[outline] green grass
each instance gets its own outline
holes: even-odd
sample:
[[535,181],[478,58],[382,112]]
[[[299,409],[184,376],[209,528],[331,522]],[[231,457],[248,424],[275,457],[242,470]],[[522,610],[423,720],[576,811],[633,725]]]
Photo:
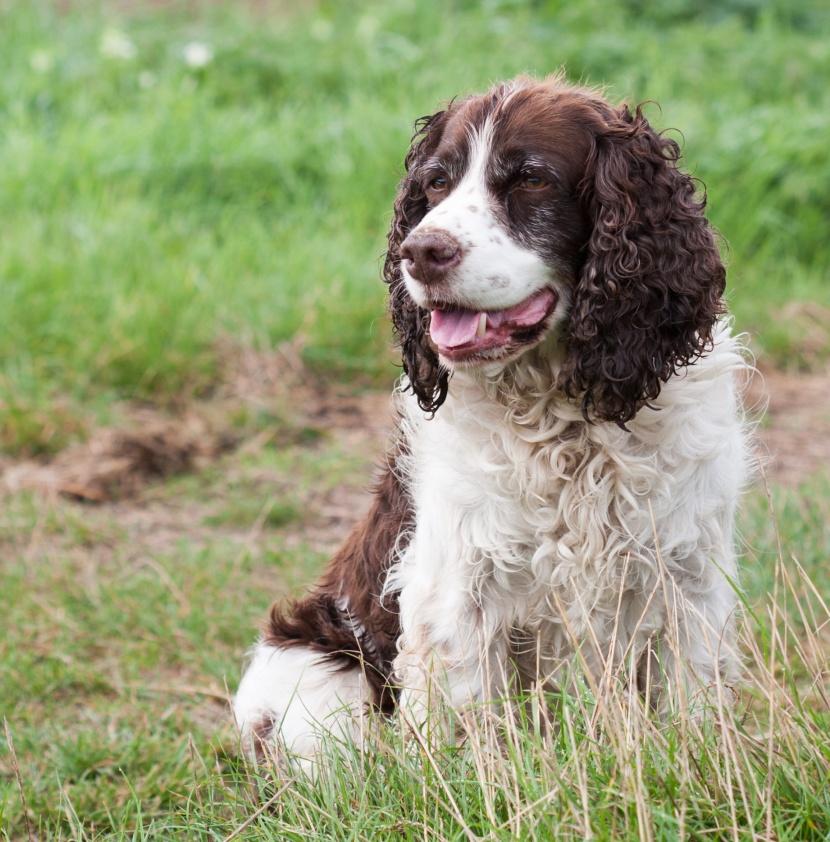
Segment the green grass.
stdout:
[[[364,3],[275,4],[270,13],[250,11],[246,4],[207,4],[200,14],[132,4],[132,15],[75,4],[68,14],[45,1],[0,4],[0,445],[17,453],[53,452],[111,414],[112,400],[125,397],[167,402],[213,389],[222,367],[221,339],[250,344],[295,340],[309,364],[338,375],[387,382],[394,376],[378,270],[390,208],[413,120],[450,97],[522,71],[544,74],[564,65],[571,79],[608,84],[611,97],[660,101],[651,112],[656,125],[682,129],[688,166],[709,185],[711,216],[729,243],[731,299],[740,327],[752,330],[756,348],[787,364],[806,365],[827,354],[823,320],[830,305],[828,219],[830,215],[830,91],[830,21],[820,3],[749,0],[697,3],[674,0],[647,9],[637,0],[612,2]],[[187,67],[182,50],[193,39],[210,45],[214,58],[203,68]],[[106,54],[119,39],[133,45],[129,59]]]
[[[351,479],[351,486],[365,485],[367,465],[345,444],[325,440],[228,456],[198,477],[177,478],[151,490],[140,505],[93,508],[21,495],[8,498],[0,519],[4,632],[0,640],[0,704],[16,753],[0,737],[0,838],[27,838],[20,793],[25,797],[31,829],[39,839],[221,839],[249,821],[238,838],[248,840],[487,839],[733,839],[824,840],[830,832],[830,705],[827,695],[830,584],[826,570],[830,492],[826,481],[773,495],[774,518],[761,490],[748,497],[743,518],[747,680],[734,713],[714,708],[715,727],[701,728],[682,715],[663,723],[644,716],[613,686],[599,708],[591,691],[549,699],[552,724],[543,735],[533,723],[544,713],[483,716],[472,723],[470,740],[461,748],[442,741],[431,747],[402,739],[394,724],[383,726],[367,753],[346,752],[323,781],[296,780],[266,811],[256,812],[282,784],[243,765],[223,696],[237,684],[243,654],[274,595],[298,590],[320,566],[319,493]],[[294,521],[272,522],[262,516],[269,503],[292,500]],[[221,499],[229,516],[210,521]]]

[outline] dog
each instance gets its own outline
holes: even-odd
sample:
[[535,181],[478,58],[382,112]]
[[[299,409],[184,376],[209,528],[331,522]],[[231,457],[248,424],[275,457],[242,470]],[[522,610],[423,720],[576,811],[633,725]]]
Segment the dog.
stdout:
[[577,653],[589,676],[626,668],[627,679],[662,704],[679,694],[737,680],[735,513],[751,462],[737,382],[749,364],[724,307],[725,270],[697,183],[679,168],[679,145],[651,127],[640,107],[614,106],[595,90],[568,84],[560,74],[543,80],[522,77],[462,99],[418,121],[394,208],[383,273],[404,371],[395,393],[397,429],[370,508],[308,596],[273,609],[234,699],[235,716],[246,746],[254,756],[284,751],[313,759],[325,734],[359,739],[364,710],[401,711],[416,726],[429,716],[431,682],[439,680],[442,698],[459,709],[538,682],[555,685],[557,671]]

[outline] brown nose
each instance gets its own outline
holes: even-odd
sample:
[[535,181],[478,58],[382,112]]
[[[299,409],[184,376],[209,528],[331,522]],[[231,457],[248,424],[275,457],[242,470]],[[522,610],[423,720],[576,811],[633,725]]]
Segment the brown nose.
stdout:
[[427,285],[438,283],[444,280],[449,270],[459,263],[461,258],[461,247],[457,240],[448,233],[440,231],[414,231],[402,242],[400,254],[407,270],[414,278]]

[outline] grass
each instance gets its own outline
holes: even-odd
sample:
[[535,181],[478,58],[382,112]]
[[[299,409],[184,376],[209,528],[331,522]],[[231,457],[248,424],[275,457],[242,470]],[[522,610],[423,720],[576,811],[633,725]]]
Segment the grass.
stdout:
[[[224,698],[240,674],[241,657],[274,594],[297,590],[321,564],[319,489],[364,484],[366,465],[345,442],[325,437],[276,451],[269,445],[256,452],[230,454],[206,473],[158,485],[140,505],[92,507],[16,494],[0,517],[0,551],[3,557],[4,635],[0,642],[0,704],[16,754],[0,742],[0,826],[8,839],[27,838],[20,788],[34,835],[50,839],[222,839],[244,825],[239,839],[660,839],[689,838],[822,840],[830,833],[830,747],[828,531],[830,487],[820,479],[796,491],[775,491],[771,504],[760,490],[748,497],[743,518],[747,682],[734,712],[714,706],[715,727],[703,728],[681,715],[664,723],[645,716],[618,688],[548,699],[555,725],[540,733],[541,711],[474,719],[466,746],[422,746],[403,740],[394,725],[382,726],[371,751],[346,753],[322,782],[291,782],[290,795],[274,797],[279,784],[242,764]],[[269,522],[269,499],[291,502],[294,520]],[[220,499],[227,499],[227,519],[210,519]],[[317,534],[315,548],[303,538]]]
[[[681,713],[664,723],[647,717],[614,687],[548,699],[556,725],[540,731],[538,704],[453,725],[474,732],[463,747],[406,742],[393,725],[381,725],[369,753],[346,752],[320,782],[293,781],[289,792],[241,762],[226,705],[255,629],[273,598],[310,582],[356,513],[377,444],[371,429],[342,436],[342,420],[294,418],[269,392],[298,350],[308,373],[359,385],[388,383],[395,374],[378,277],[389,211],[412,121],[450,96],[524,70],[543,74],[564,64],[571,78],[609,84],[612,97],[657,100],[655,124],[682,127],[688,166],[709,185],[711,217],[728,240],[731,307],[762,358],[779,365],[819,369],[828,357],[830,172],[830,18],[820,3],[752,0],[565,2],[317,3],[171,5],[0,3],[0,452],[6,457],[51,455],[103,423],[117,423],[126,399],[174,411],[220,392],[229,430],[244,443],[200,472],[148,487],[137,500],[92,506],[21,491],[0,495],[0,590],[4,610],[0,649],[0,839],[180,839],[733,839],[830,839],[830,536],[828,479],[748,495],[741,520],[747,682],[733,713],[715,703],[711,727],[701,727]],[[235,356],[246,358],[250,399],[226,391]],[[204,66],[187,65],[186,46],[208,44]],[[275,358],[267,350],[285,341],[292,350]]]
[[[413,120],[452,96],[522,71],[544,74],[564,65],[571,79],[608,84],[611,97],[659,101],[650,111],[657,126],[682,128],[688,166],[709,185],[712,218],[729,242],[731,302],[741,328],[751,329],[758,350],[781,362],[804,367],[825,356],[830,257],[825,228],[830,209],[830,159],[824,142],[830,128],[830,18],[820,4],[729,0],[701,4],[673,0],[647,12],[639,1],[442,3],[370,2],[356,12],[345,3],[277,4],[257,13],[244,4],[207,4],[200,13],[129,3],[130,14],[83,4],[68,13],[42,1],[0,4],[0,334],[0,447],[18,453],[52,453],[111,415],[113,400],[126,397],[168,403],[215,387],[226,337],[252,345],[296,341],[309,364],[340,376],[388,383],[395,374],[382,307],[379,263],[392,200]],[[187,66],[184,50],[193,40],[208,45],[213,58],[203,67]]]

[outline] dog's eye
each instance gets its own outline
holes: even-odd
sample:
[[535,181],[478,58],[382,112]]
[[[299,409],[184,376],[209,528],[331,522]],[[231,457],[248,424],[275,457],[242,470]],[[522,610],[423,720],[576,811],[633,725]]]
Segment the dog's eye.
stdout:
[[518,185],[521,189],[533,191],[534,190],[539,190],[544,188],[549,184],[546,180],[540,176],[536,175],[525,175],[521,177]]
[[448,182],[446,176],[439,175],[431,179],[428,183],[428,189],[438,192],[442,192],[446,190],[448,186]]

